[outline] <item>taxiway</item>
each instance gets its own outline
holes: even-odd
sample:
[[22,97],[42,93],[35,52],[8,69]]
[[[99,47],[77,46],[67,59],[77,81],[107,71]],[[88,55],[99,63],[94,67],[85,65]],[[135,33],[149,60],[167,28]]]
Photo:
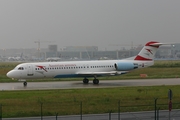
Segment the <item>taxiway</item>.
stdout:
[[68,89],[91,88],[102,88],[119,87],[136,86],[152,86],[169,85],[180,85],[180,79],[178,78],[172,78],[170,79],[150,79],[128,80],[100,80],[100,82],[98,85],[94,85],[91,80],[89,83],[90,84],[83,84],[83,82],[81,81],[68,81],[50,82],[28,82],[28,85],[25,87],[24,87],[22,82],[6,83],[1,83],[0,86],[0,90],[35,90],[52,89]]

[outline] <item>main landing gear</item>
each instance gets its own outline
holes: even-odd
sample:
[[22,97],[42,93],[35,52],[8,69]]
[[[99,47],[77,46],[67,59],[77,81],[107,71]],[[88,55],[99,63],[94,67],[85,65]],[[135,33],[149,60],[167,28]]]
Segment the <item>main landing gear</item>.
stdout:
[[99,84],[99,80],[95,78],[93,81],[94,84]]
[[[99,80],[95,78],[94,77],[93,84],[99,84]],[[89,82],[90,81],[86,78],[84,78],[83,81],[84,84],[88,84]]]
[[84,78],[83,81],[84,84],[88,84],[89,82],[90,81],[86,78]]

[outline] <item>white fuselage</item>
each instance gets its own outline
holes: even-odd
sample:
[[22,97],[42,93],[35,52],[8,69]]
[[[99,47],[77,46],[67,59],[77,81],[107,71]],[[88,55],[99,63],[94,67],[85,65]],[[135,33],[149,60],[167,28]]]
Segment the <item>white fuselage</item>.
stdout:
[[25,79],[44,78],[56,78],[75,77],[96,77],[106,75],[117,75],[122,74],[134,69],[139,68],[147,67],[153,65],[154,62],[152,61],[147,61],[129,60],[99,60],[95,61],[79,61],[59,62],[48,62],[28,63],[23,63],[18,65],[12,70],[7,73],[7,76],[11,78],[18,79]]

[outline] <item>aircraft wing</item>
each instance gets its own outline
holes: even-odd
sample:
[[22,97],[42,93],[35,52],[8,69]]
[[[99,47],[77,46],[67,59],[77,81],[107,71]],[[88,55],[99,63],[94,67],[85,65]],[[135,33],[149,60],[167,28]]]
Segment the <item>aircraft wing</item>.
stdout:
[[130,71],[112,71],[108,72],[80,72],[76,73],[76,74],[84,76],[88,76],[97,75],[118,75],[127,73]]

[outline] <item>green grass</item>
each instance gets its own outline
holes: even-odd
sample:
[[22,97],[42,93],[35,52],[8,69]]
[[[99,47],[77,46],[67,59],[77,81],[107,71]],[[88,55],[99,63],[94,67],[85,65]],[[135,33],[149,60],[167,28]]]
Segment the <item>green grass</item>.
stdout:
[[120,87],[114,88],[80,89],[58,90],[54,90],[20,91],[0,91],[0,102],[2,105],[3,117],[15,117],[36,116],[40,116],[41,104],[42,102],[43,114],[46,116],[51,115],[55,115],[56,112],[59,115],[63,115],[80,114],[80,104],[82,101],[82,106],[83,114],[90,114],[107,113],[111,110],[113,112],[118,112],[118,103],[120,99],[121,112],[126,112],[146,110],[154,110],[154,98],[158,98],[157,102],[158,106],[162,109],[168,109],[168,98],[167,94],[170,87],[173,92],[173,104],[174,102],[173,108],[176,109],[180,107],[180,99],[179,86],[154,86],[152,87]]

